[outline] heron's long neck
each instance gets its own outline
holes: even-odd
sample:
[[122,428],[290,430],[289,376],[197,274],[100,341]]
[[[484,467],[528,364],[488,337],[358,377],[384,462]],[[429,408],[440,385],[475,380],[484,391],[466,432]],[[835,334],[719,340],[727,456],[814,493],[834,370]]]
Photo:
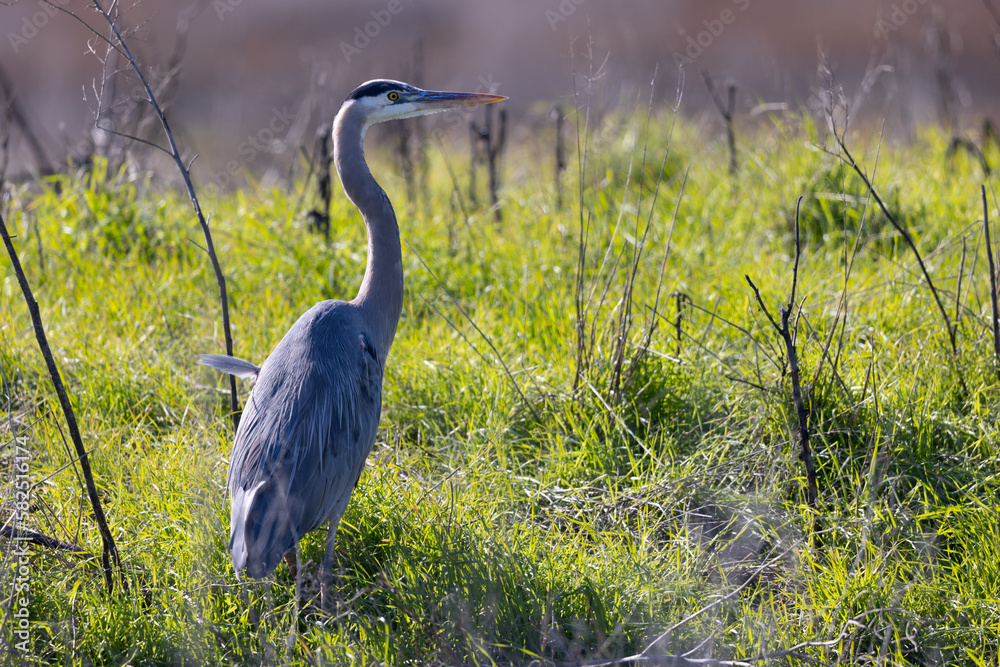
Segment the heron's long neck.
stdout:
[[364,120],[359,113],[352,113],[350,106],[345,105],[335,119],[333,130],[334,140],[334,161],[346,194],[360,211],[366,223],[368,240],[366,270],[357,297],[351,302],[359,307],[363,318],[370,329],[381,360],[386,358],[394,338],[403,303],[403,275],[399,231],[395,215],[389,199],[373,177],[366,163],[363,150]]

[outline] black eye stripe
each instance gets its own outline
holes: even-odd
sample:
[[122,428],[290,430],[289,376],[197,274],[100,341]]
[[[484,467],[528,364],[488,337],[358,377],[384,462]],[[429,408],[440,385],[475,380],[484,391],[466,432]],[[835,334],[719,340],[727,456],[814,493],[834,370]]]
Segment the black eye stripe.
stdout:
[[400,91],[413,88],[401,82],[389,80],[374,80],[361,85],[349,94],[347,99],[359,99],[365,97],[375,97],[390,92],[396,92],[398,96]]

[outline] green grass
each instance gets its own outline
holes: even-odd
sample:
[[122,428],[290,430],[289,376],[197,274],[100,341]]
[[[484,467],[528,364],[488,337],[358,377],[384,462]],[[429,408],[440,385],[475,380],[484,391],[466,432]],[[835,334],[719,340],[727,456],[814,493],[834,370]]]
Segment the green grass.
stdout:
[[[977,165],[963,158],[945,162],[946,136],[927,130],[910,145],[882,146],[876,183],[892,210],[913,234],[958,329],[958,356],[952,355],[938,311],[907,247],[874,207],[864,219],[864,187],[822,149],[824,141],[807,121],[760,127],[741,139],[741,172],[732,180],[719,139],[678,120],[661,184],[657,185],[672,118],[656,113],[645,137],[646,118],[618,116],[591,132],[587,172],[565,174],[568,205],[557,211],[543,136],[511,150],[501,225],[454,193],[444,160],[459,172],[463,157],[432,149],[429,201],[409,204],[390,160],[376,154],[374,170],[396,203],[405,242],[406,304],[388,365],[380,436],[338,534],[339,603],[332,619],[307,609],[293,650],[284,647],[293,623],[293,582],[282,564],[271,582],[247,587],[279,662],[298,664],[526,664],[535,659],[574,661],[629,656],[656,642],[655,652],[738,660],[789,649],[829,664],[995,664],[1000,647],[999,384],[993,366]],[[223,350],[216,286],[189,203],[176,191],[97,168],[17,190],[6,213],[75,408],[110,525],[122,555],[127,592],[105,593],[99,561],[35,548],[30,558],[30,652],[14,650],[12,606],[3,605],[4,662],[73,664],[236,664],[259,661],[263,651],[227,556],[228,508],[224,493],[231,433],[225,380],[193,362],[197,354]],[[331,244],[307,231],[296,185],[203,195],[230,289],[236,353],[260,362],[301,312],[320,299],[353,297],[364,267],[364,231],[357,213],[338,190]],[[62,421],[9,262],[0,262],[0,363],[7,381],[0,461],[13,476],[14,433],[30,451],[32,528],[100,552],[100,538],[71,462]],[[819,477],[821,538],[811,545],[804,472],[793,437],[795,415],[782,350],[744,279],[749,274],[773,313],[787,298],[791,278],[795,200],[803,194],[799,348]],[[591,300],[582,322],[587,352],[578,374],[576,301],[581,205],[589,228],[581,285]],[[323,534],[305,538],[305,595],[316,598]],[[619,373],[614,364],[633,261],[631,321]],[[877,148],[869,136],[851,134],[852,151],[871,169]],[[15,574],[7,562],[0,582],[7,600]],[[684,295],[680,341],[675,330],[677,292]],[[9,484],[2,496],[5,522],[15,505]],[[649,213],[652,220],[642,253],[634,257]],[[861,236],[849,280],[846,271],[858,232]],[[662,638],[664,630],[709,606]]]

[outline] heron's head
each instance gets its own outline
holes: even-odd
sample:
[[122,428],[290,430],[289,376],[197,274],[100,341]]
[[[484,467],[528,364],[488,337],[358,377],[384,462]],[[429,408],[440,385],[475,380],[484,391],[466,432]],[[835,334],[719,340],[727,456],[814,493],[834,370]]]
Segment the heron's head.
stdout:
[[356,106],[364,116],[366,126],[376,123],[419,116],[454,109],[492,103],[508,99],[504,96],[489,94],[436,91],[424,90],[402,82],[382,79],[367,82],[355,89],[347,98],[345,105]]

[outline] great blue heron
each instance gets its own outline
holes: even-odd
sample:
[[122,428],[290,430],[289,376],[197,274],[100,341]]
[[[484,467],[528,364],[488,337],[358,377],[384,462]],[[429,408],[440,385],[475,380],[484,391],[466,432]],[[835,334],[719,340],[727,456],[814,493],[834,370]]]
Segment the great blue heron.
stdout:
[[223,355],[203,355],[198,362],[240,377],[256,377],[236,433],[230,462],[228,488],[231,499],[231,523],[229,549],[235,570],[256,579],[269,575],[305,534],[329,521],[321,579],[321,603],[326,608],[333,576],[334,542],[337,528],[375,440],[381,409],[383,372],[401,313],[404,286],[399,231],[391,203],[368,169],[363,148],[364,134],[371,124],[504,100],[502,95],[429,91],[396,81],[375,79],[360,86],[347,97],[333,123],[334,161],[346,194],[361,212],[367,228],[368,248],[366,268],[359,292],[351,302],[331,300],[318,303],[299,318],[261,366]]

